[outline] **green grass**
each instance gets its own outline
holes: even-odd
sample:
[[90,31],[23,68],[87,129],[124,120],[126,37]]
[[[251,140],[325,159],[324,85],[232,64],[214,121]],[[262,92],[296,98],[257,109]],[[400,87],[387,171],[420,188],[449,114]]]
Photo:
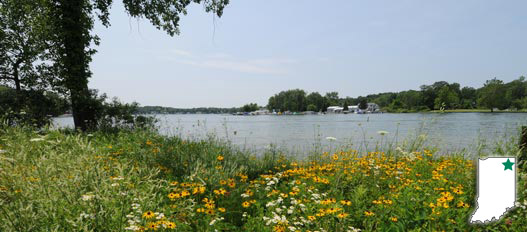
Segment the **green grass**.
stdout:
[[[523,207],[518,207],[504,219],[486,226],[473,226],[468,224],[468,217],[474,208],[475,186],[475,171],[474,160],[465,158],[463,153],[435,156],[433,150],[406,151],[399,149],[373,151],[368,154],[352,150],[312,155],[307,161],[287,157],[280,151],[270,150],[258,156],[212,139],[197,141],[184,140],[177,137],[166,137],[150,131],[125,131],[115,134],[96,133],[82,134],[54,131],[37,132],[22,128],[0,128],[0,227],[0,231],[119,231],[136,228],[166,230],[175,225],[175,231],[275,231],[297,229],[301,231],[346,231],[358,228],[364,231],[428,231],[439,230],[454,231],[527,231],[525,203],[525,175],[521,176],[518,194]],[[506,150],[496,150],[503,155],[517,152],[512,146]],[[452,196],[440,204],[439,198],[447,193]]]

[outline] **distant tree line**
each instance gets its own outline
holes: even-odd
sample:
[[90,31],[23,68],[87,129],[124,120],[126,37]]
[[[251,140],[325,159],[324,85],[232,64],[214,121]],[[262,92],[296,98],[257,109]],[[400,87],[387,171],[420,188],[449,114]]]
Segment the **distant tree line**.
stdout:
[[525,77],[522,76],[517,79],[510,82],[506,83],[496,78],[486,81],[481,88],[466,87],[461,87],[459,83],[451,83],[444,81],[439,81],[429,85],[422,85],[419,90],[410,90],[399,92],[388,92],[356,97],[357,98],[348,97],[340,98],[337,92],[329,92],[323,95],[317,92],[308,93],[300,89],[294,89],[280,92],[269,98],[267,108],[276,112],[291,111],[295,112],[306,111],[326,111],[327,107],[332,106],[343,106],[345,111],[349,105],[364,105],[368,102],[377,103],[384,111],[391,112],[412,112],[449,109],[489,109],[492,111],[495,109],[503,110],[508,109],[514,110],[527,109],[527,82]]
[[197,113],[208,114],[216,114],[235,113],[241,110],[235,107],[229,108],[206,107],[190,108],[178,108],[158,106],[141,106],[143,107],[138,107],[136,113],[141,114],[187,114],[185,113],[193,114]]

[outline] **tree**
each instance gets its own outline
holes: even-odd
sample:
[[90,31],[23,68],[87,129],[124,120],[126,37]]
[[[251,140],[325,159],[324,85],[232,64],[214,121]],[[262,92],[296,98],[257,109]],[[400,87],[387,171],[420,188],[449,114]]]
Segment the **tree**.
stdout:
[[[97,51],[89,46],[92,44],[99,45],[99,38],[92,33],[95,14],[104,26],[109,26],[109,9],[113,1],[109,0],[46,0],[47,5],[43,10],[48,13],[47,21],[48,25],[54,25],[51,30],[52,40],[51,54],[49,57],[54,61],[54,67],[59,73],[61,77],[60,82],[69,94],[71,102],[75,127],[83,131],[96,126],[96,117],[93,106],[97,104],[88,88],[88,80],[91,75],[89,65],[92,55]],[[179,33],[179,22],[181,14],[186,14],[186,8],[192,2],[199,4],[204,3],[206,12],[214,12],[218,17],[222,15],[224,7],[228,4],[228,0],[130,0],[122,0],[126,11],[132,17],[148,19],[156,28],[166,31],[171,37]]]
[[42,1],[24,0],[2,0],[0,3],[0,84],[3,83],[13,87],[19,95],[23,90],[34,89],[44,89],[48,87],[49,79],[46,79],[51,73],[50,65],[45,62],[47,51],[49,46],[46,34],[49,28],[45,21],[46,14],[40,10],[44,5]]
[[448,109],[455,108],[455,107],[459,101],[459,98],[456,92],[452,90],[449,86],[443,86],[439,91],[435,100],[435,109],[439,109],[443,107],[443,106],[447,108]]
[[243,106],[242,106],[241,110],[244,112],[250,112],[255,111],[259,109],[259,106],[255,103],[250,103],[248,104],[247,104]]
[[[317,92],[312,92],[306,96],[306,102],[308,105],[307,110],[310,111],[324,111],[326,102],[325,104],[325,99],[322,95]],[[311,109],[309,109],[310,107],[308,106],[312,105],[316,107],[315,108],[311,107]]]
[[275,110],[283,112],[286,111],[291,111],[296,112],[305,111],[307,107],[306,100],[306,94],[304,90],[296,89],[291,90],[283,91],[269,98],[268,105],[268,110]]
[[463,108],[471,109],[474,108],[477,101],[477,92],[475,88],[469,87],[463,87],[461,90],[460,95],[460,100],[462,109]]
[[307,107],[307,111],[316,111],[314,112],[318,111],[318,107],[317,106],[313,104],[309,104]]
[[359,100],[359,103],[358,108],[362,110],[364,110],[368,108],[367,101],[367,99],[363,97]]
[[502,81],[495,78],[494,79],[488,80],[486,82],[479,92],[478,104],[483,107],[488,108],[493,112],[494,108],[505,109],[505,87]]
[[338,105],[339,99],[338,92],[329,92],[325,94],[326,106],[323,108],[327,108],[329,106],[334,106]]

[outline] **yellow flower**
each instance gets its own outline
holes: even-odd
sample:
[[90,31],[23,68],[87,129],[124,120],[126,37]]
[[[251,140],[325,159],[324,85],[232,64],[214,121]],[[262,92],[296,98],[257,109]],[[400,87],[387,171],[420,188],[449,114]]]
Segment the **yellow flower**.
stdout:
[[157,230],[158,228],[158,224],[153,222],[149,222],[151,223],[148,223],[147,228],[151,230]]
[[227,183],[227,181],[225,180],[220,180],[219,184],[220,182],[220,185],[226,185]]
[[220,162],[224,160],[224,157],[222,155],[218,155],[217,158],[218,162],[219,160]]
[[222,207],[223,208],[218,208],[218,211],[222,212],[222,213],[226,211],[226,209]]
[[228,185],[230,188],[234,188],[236,185],[236,183],[234,182],[229,182]]
[[334,160],[338,160],[339,158],[337,154],[333,154],[332,159]]
[[285,232],[286,230],[286,228],[285,227],[280,225],[277,225],[273,227],[273,231],[276,232]]
[[173,222],[167,222],[166,225],[167,228],[171,229],[175,229],[176,228],[176,224]]
[[375,213],[370,211],[366,211],[364,212],[365,216],[371,216],[375,215]]
[[398,220],[398,218],[396,217],[391,217],[390,220],[394,222],[397,222]]
[[308,219],[311,221],[317,220],[316,219],[316,217],[311,215],[307,217],[309,218]]
[[336,216],[339,218],[344,218],[348,216],[348,214],[346,213],[341,213]]
[[172,199],[176,198],[176,194],[175,193],[172,193],[168,194],[168,196],[171,200]]
[[208,209],[204,212],[207,214],[211,215],[215,213],[216,212],[212,209]]
[[342,200],[339,202],[343,205],[350,206],[351,205],[351,201],[349,200]]
[[250,206],[250,203],[246,201],[242,203],[242,205],[245,209],[246,208]]
[[155,216],[154,212],[150,211],[147,211],[143,213],[143,217],[148,219],[153,217]]

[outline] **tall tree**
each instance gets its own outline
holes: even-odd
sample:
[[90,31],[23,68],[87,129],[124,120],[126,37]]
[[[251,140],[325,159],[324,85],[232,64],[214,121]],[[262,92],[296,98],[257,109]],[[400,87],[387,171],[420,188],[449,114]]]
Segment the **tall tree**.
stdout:
[[[113,0],[47,0],[49,13],[48,21],[53,27],[53,53],[51,57],[55,63],[55,67],[61,74],[61,82],[70,95],[75,127],[82,130],[86,130],[96,125],[96,117],[94,109],[94,98],[88,87],[88,80],[91,75],[89,68],[91,57],[96,51],[89,46],[93,44],[99,44],[99,38],[92,33],[94,22],[94,17],[97,16],[104,26],[109,26],[109,10]],[[199,4],[203,3],[207,12],[214,12],[218,17],[222,15],[224,8],[230,0],[122,0],[126,10],[130,16],[138,18],[146,18],[157,28],[165,31],[172,36],[179,33],[179,24],[180,16],[186,14],[186,7],[193,2]]]
[[444,106],[448,109],[451,109],[456,107],[459,101],[459,99],[458,95],[455,90],[453,90],[448,86],[443,86],[439,91],[435,100],[435,109],[439,109]]
[[42,1],[26,0],[2,0],[0,3],[0,84],[3,83],[13,87],[18,94],[27,89],[42,89],[46,88],[49,81],[46,77],[49,77],[50,65],[45,62],[45,55],[47,54],[48,42],[46,35],[49,26],[45,23],[45,12],[42,11],[44,5]]
[[503,109],[505,108],[505,87],[502,81],[495,78],[494,79],[488,80],[486,82],[479,92],[479,97],[478,102],[480,106],[488,108],[493,112],[494,108]]

